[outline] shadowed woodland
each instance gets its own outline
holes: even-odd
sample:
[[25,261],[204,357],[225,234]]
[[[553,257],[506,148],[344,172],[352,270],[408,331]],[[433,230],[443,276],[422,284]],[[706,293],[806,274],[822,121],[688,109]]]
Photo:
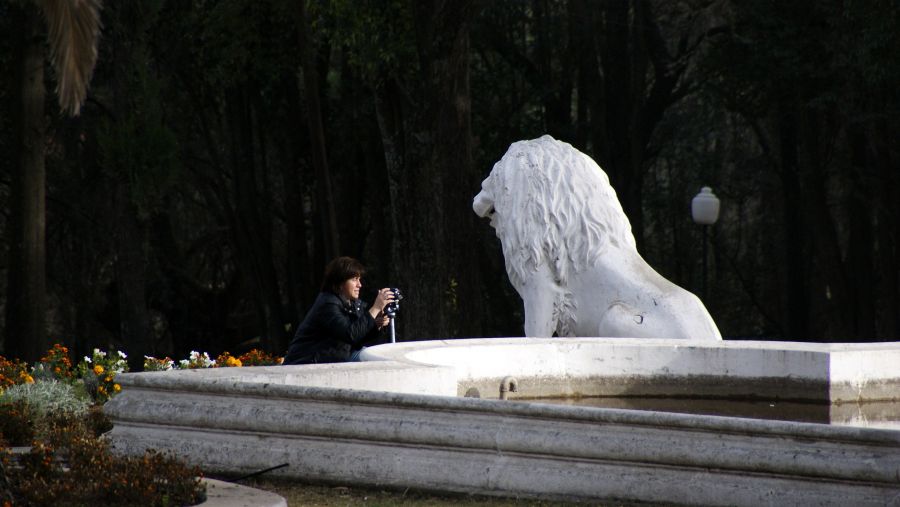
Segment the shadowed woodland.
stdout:
[[126,350],[137,366],[144,355],[183,357],[191,350],[240,353],[254,347],[282,354],[294,328],[316,295],[324,262],[337,254],[359,257],[369,268],[362,294],[368,301],[379,286],[401,287],[406,297],[398,317],[398,340],[522,335],[522,302],[507,280],[498,238],[470,209],[481,182],[512,142],[549,134],[587,153],[606,170],[632,225],[639,251],[662,275],[699,295],[703,284],[702,230],[690,217],[690,199],[706,184],[722,199],[722,217],[709,231],[705,303],[725,337],[810,341],[896,340],[900,334],[900,85],[900,5],[893,1],[658,0],[327,0],[136,0],[98,5],[100,28],[95,65],[84,102],[72,99],[59,58],[90,51],[91,37],[52,41],[53,23],[72,22],[42,1],[0,0],[0,235],[2,355],[34,361],[55,342],[65,343],[79,355],[96,346]]

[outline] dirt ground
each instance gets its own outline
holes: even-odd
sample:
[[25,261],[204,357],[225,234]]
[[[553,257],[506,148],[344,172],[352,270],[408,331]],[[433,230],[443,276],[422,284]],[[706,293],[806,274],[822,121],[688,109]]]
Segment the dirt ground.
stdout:
[[431,493],[408,490],[387,490],[338,486],[308,484],[278,479],[253,479],[240,482],[244,485],[277,493],[286,499],[289,507],[311,506],[318,507],[329,507],[336,506],[347,507],[360,506],[375,507],[379,506],[436,507],[464,506],[469,507],[551,507],[577,506],[582,507],[586,504],[543,501],[528,499],[502,498],[459,494],[460,495]]

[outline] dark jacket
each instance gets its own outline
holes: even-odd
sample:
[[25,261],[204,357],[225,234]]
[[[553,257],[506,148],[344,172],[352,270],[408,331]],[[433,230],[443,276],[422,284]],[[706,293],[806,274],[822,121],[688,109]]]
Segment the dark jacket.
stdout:
[[370,316],[361,300],[354,300],[346,303],[336,294],[329,291],[323,291],[319,295],[295,333],[283,362],[283,365],[343,362],[348,360],[352,352],[377,342],[380,335],[374,319]]

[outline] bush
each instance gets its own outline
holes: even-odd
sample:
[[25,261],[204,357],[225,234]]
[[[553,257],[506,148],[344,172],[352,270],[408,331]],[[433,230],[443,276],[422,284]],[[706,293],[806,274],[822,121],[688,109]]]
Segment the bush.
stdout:
[[268,354],[258,349],[254,349],[239,356],[234,356],[226,351],[221,354],[214,360],[205,352],[192,351],[187,359],[176,362],[168,357],[161,359],[146,355],[143,365],[144,371],[166,371],[176,369],[193,369],[204,368],[281,365],[284,358]]
[[34,381],[32,376],[28,372],[28,367],[26,363],[19,361],[12,361],[0,356],[0,393],[6,388],[21,383],[31,383]]
[[[118,352],[107,354],[98,350],[74,367],[68,356],[68,349],[57,344],[30,371],[25,363],[0,358],[0,506],[24,505],[35,506],[93,506],[133,505],[162,506],[193,505],[205,500],[205,488],[200,481],[201,473],[199,468],[189,466],[171,456],[149,450],[143,457],[121,457],[113,455],[99,435],[113,428],[110,420],[103,414],[102,404],[121,389],[114,379],[116,374],[126,371],[125,354]],[[13,455],[8,445],[31,445],[28,454]]]
[[238,359],[243,366],[264,366],[281,365],[283,358],[271,355],[258,349],[254,349],[242,355]]
[[32,374],[36,379],[69,381],[74,378],[74,374],[71,361],[68,356],[68,348],[57,343],[48,352],[33,368]]
[[98,349],[94,349],[91,357],[86,356],[78,365],[75,370],[87,391],[96,402],[104,403],[121,390],[121,386],[114,381],[116,374],[128,371],[127,355],[120,351],[112,351],[108,354]]
[[113,429],[113,425],[109,417],[104,413],[101,405],[92,405],[89,409],[84,421],[88,429],[94,436],[99,437],[103,434]]
[[199,468],[187,466],[173,457],[149,450],[143,457],[119,457],[112,454],[105,442],[94,436],[83,420],[67,416],[53,416],[49,418],[47,433],[36,441],[29,452],[14,461],[8,455],[4,464],[5,477],[14,505],[47,506],[79,506],[83,505],[102,506],[125,505],[160,506],[193,505],[205,500],[205,489],[200,481],[201,473]]
[[88,412],[89,404],[73,385],[52,380],[43,380],[28,384],[18,384],[8,388],[0,395],[0,402],[11,402],[22,401],[28,404],[37,417],[42,418],[53,413],[64,413],[81,416]]
[[0,402],[0,438],[6,441],[9,445],[16,446],[23,446],[30,445],[34,436],[34,416],[28,404],[22,400],[13,401]]

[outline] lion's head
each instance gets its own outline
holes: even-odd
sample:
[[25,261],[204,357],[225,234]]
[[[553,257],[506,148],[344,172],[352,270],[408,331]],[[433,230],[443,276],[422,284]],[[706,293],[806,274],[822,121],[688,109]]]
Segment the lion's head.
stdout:
[[565,284],[572,272],[593,266],[608,248],[636,249],[630,224],[605,173],[592,159],[568,144],[546,135],[538,139],[513,143],[482,184],[482,191],[474,198],[473,209],[480,217],[489,217],[502,243],[508,274],[515,287],[530,274],[546,263],[551,268],[558,283]]

